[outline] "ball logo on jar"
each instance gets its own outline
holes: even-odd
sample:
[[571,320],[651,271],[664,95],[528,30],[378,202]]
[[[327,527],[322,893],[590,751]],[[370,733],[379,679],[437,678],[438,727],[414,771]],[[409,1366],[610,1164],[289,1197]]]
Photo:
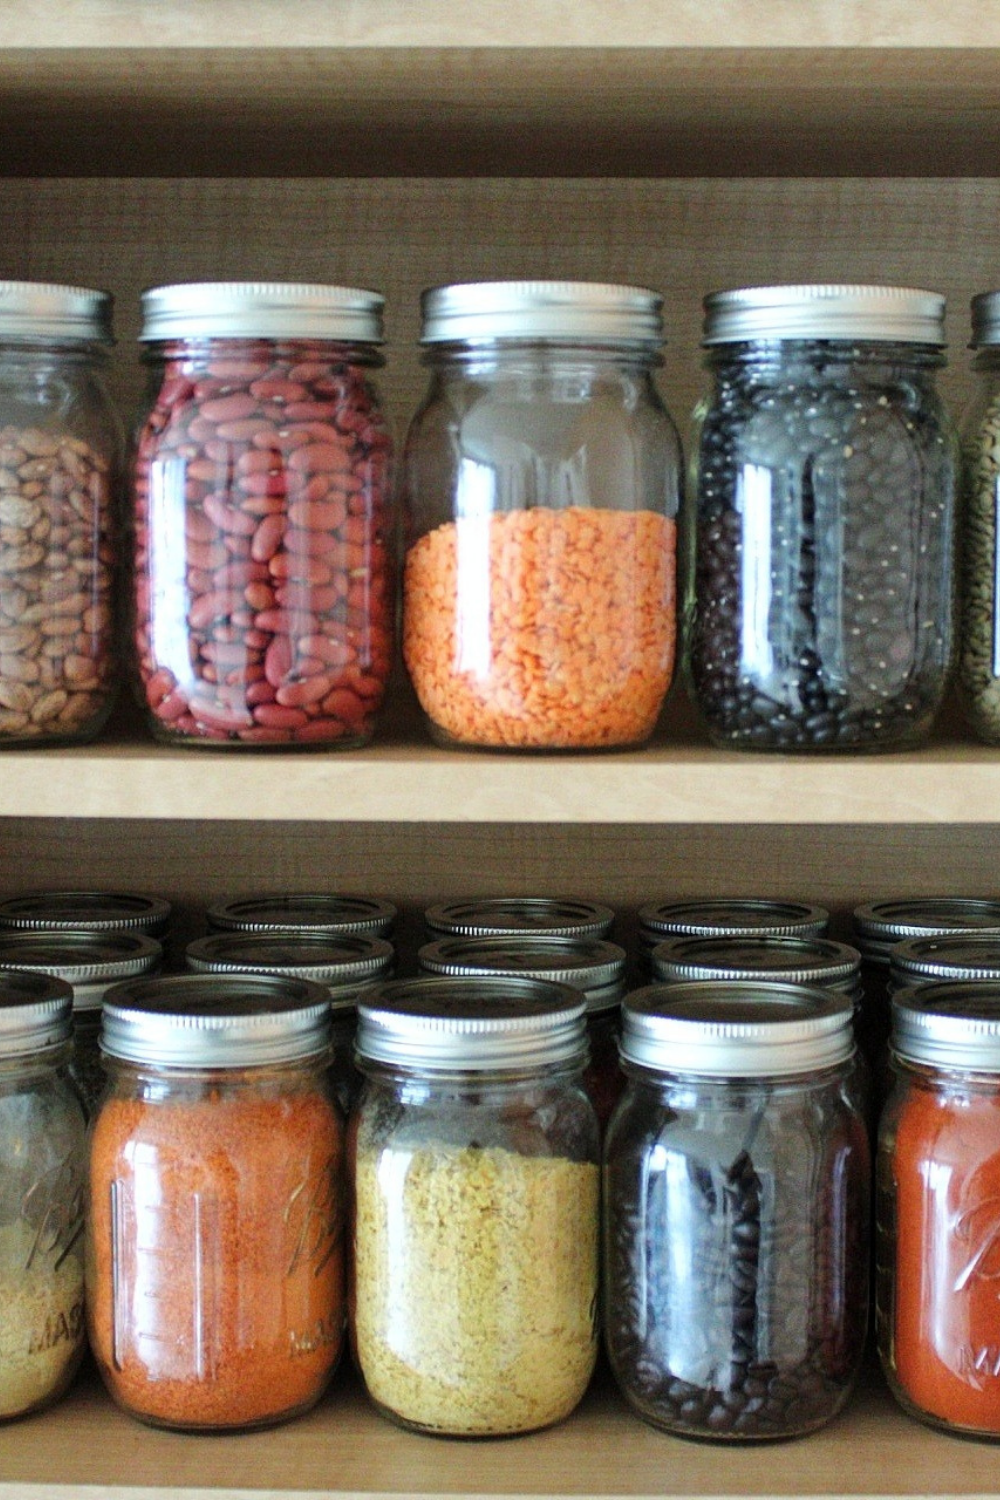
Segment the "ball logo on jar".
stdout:
[[336,1252],[340,1243],[342,1226],[342,1206],[336,1164],[331,1157],[312,1180],[306,1179],[294,1190],[284,1213],[285,1224],[292,1228],[297,1214],[300,1220],[287,1273],[289,1278],[305,1266],[313,1266],[313,1275],[319,1275]]
[[78,1155],[74,1152],[37,1179],[22,1199],[22,1216],[33,1232],[24,1269],[29,1270],[37,1257],[51,1257],[57,1268],[71,1251],[83,1229],[83,1210],[84,1184]]

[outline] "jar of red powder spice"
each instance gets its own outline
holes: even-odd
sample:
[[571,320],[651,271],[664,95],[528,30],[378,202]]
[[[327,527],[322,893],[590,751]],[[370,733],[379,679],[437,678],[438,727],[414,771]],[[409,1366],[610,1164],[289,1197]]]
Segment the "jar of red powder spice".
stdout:
[[155,1425],[188,1429],[232,1429],[268,1425],[298,1414],[319,1399],[339,1359],[345,1319],[342,1243],[343,1124],[329,1077],[330,1002],[326,987],[288,976],[187,974],[116,985],[105,997],[101,1037],[110,1081],[91,1132],[87,1270],[88,1330],[98,1366],[111,1395],[128,1413]]
[[673,675],[675,650],[675,531],[681,481],[681,445],[652,380],[662,338],[661,297],[643,288],[574,282],[529,281],[442,286],[423,293],[423,341],[431,374],[428,396],[411,424],[404,460],[406,547],[403,586],[403,647],[406,664],[433,736],[443,743],[525,749],[594,748],[641,743],[651,735]]
[[881,1120],[877,1174],[878,1257],[876,1311],[879,1350],[889,1385],[901,1405],[912,1415],[945,1430],[984,1437],[1000,1438],[1000,1206],[1000,982],[938,982],[900,991],[892,999],[891,1049],[895,1083]]
[[149,407],[138,437],[133,479],[133,637],[140,691],[155,737],[173,743],[252,747],[355,746],[370,740],[391,665],[393,629],[388,478],[391,442],[371,373],[380,363],[382,296],[362,289],[301,283],[189,283],[151,289],[143,295],[143,340],[152,375]]

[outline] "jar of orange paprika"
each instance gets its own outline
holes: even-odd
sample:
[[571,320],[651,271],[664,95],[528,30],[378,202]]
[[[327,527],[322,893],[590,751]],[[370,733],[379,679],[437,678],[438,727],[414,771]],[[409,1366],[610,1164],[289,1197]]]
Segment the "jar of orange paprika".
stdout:
[[877,1173],[877,1272],[876,1317],[880,1357],[893,1394],[908,1413],[946,1431],[1000,1439],[1000,1177],[1000,983],[959,981],[935,983],[899,991],[892,1000],[891,1057],[895,1081],[881,1120]]
[[111,1395],[129,1414],[157,1426],[190,1429],[249,1428],[273,1424],[308,1408],[320,1397],[339,1358],[345,1320],[341,1200],[343,1126],[329,1076],[330,1005],[327,987],[289,976],[185,974],[138,980],[116,986],[105,995],[101,1036],[109,1079],[91,1135],[86,1298],[89,1335],[98,1366]]

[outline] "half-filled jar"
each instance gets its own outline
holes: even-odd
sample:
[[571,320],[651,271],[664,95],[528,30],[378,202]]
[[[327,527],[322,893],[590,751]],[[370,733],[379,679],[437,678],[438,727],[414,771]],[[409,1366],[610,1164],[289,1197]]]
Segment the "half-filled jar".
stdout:
[[393,630],[389,496],[390,438],[371,371],[380,365],[382,297],[367,290],[304,283],[189,283],[155,288],[143,294],[143,340],[150,369],[149,407],[138,436],[133,476],[133,635],[142,700],[155,736],[172,743],[262,747],[355,746],[370,740],[391,666]]
[[355,1355],[369,1394],[382,1413],[414,1430],[443,1435],[484,1437],[525,1432],[557,1423],[575,1408],[587,1388],[597,1354],[599,1149],[597,1116],[581,1081],[587,1052],[583,999],[561,984],[521,977],[425,977],[393,982],[360,1000],[357,1057],[366,1081],[348,1129],[354,1208],[352,1331]]
[[697,482],[692,494],[685,604],[686,670],[691,692],[713,742],[725,747],[793,752],[890,749],[916,744],[927,736],[945,692],[951,663],[957,440],[934,381],[943,356],[944,297],[925,291],[880,286],[806,285],[759,287],[717,293],[706,298],[704,338],[714,388],[698,409]]
[[8,971],[0,974],[0,1321],[0,1420],[24,1415],[56,1400],[69,1385],[85,1352],[83,1227],[86,1158],[84,1110],[67,1071],[71,1046],[72,989],[64,980],[35,973]]
[[184,974],[144,979],[116,986],[104,997],[102,1039],[109,1082],[91,1130],[87,1274],[88,1330],[99,1370],[112,1398],[130,1414],[153,1425],[186,1429],[235,1429],[271,1425],[305,1410],[320,1397],[339,1359],[345,1323],[342,1197],[343,1125],[329,1077],[330,1005],[325,987],[285,976]]
[[112,297],[104,291],[24,281],[0,281],[0,745],[70,743],[91,740],[106,723],[120,677],[114,632],[119,537],[117,531],[123,449],[122,427],[104,381],[111,342]]
[[514,282],[445,285],[423,293],[423,340],[431,385],[407,435],[403,480],[406,538],[403,584],[403,656],[433,737],[446,744],[525,749],[595,748],[640,743],[651,735],[674,673],[676,520],[681,483],[681,455],[676,430],[653,384],[662,340],[661,296],[642,288],[575,282]]
[[623,1004],[622,1062],[629,1081],[606,1134],[604,1157],[605,1340],[615,1378],[633,1409],[651,1424],[682,1436],[738,1441],[794,1437],[821,1427],[843,1407],[855,1381],[865,1346],[868,1300],[869,1143],[851,1081],[854,1047],[850,999],[832,992],[776,983],[721,981],[651,985],[630,994]]

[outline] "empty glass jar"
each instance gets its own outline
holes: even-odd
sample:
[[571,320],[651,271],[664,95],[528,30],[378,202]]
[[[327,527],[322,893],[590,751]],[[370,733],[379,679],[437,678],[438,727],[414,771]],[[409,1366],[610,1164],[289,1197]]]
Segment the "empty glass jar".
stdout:
[[652,382],[662,339],[661,297],[643,288],[575,282],[530,281],[451,285],[423,293],[423,345],[431,375],[428,393],[410,427],[404,459],[406,550],[403,580],[403,649],[405,661],[432,734],[444,743],[523,749],[592,748],[639,743],[651,735],[673,675],[676,637],[675,546],[681,463],[678,437]]
[[876,750],[912,745],[926,737],[946,689],[952,652],[952,566],[957,455],[956,435],[934,385],[943,357],[944,298],[931,292],[889,287],[806,285],[749,288],[715,294],[705,299],[705,346],[714,389],[698,410],[697,483],[692,492],[685,611],[687,676],[693,696],[714,743],[735,748],[790,751]]

